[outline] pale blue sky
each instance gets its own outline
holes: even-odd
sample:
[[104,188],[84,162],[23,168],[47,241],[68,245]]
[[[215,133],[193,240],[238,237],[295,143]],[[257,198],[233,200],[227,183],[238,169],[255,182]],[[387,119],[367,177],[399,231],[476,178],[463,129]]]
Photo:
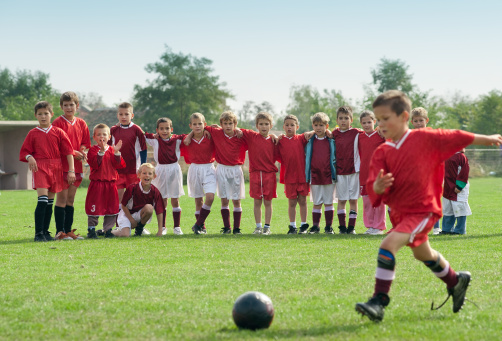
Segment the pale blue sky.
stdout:
[[292,84],[309,84],[316,87],[341,90],[344,95],[355,100],[363,97],[363,84],[371,82],[370,71],[382,57],[404,60],[409,66],[415,82],[422,90],[432,90],[433,94],[447,97],[457,91],[474,98],[493,89],[502,89],[501,1],[260,1],[73,1],[44,1],[0,0],[0,67],[12,70],[25,69],[49,72],[52,85],[60,91],[98,92],[109,105],[130,99],[134,84],[144,84],[149,75],[144,70],[146,64],[157,61],[168,44],[174,51],[211,59],[216,73],[237,99],[229,104],[236,110],[247,100],[271,102],[278,113],[285,109],[289,101],[289,89]]

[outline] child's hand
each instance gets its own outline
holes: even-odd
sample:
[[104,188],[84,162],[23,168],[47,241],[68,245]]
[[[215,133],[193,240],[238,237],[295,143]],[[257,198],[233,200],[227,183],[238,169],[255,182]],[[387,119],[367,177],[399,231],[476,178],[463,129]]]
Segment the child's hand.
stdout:
[[333,138],[332,132],[328,129],[326,131],[326,136],[329,138]]
[[194,134],[192,130],[191,134],[190,132],[183,141],[184,145],[188,146],[191,142],[191,140]]
[[76,178],[75,172],[74,171],[72,172],[68,172],[67,179],[68,184],[71,185],[75,182]]
[[276,145],[278,144],[279,140],[279,138],[274,134],[269,134],[269,135],[271,138],[272,142]]
[[283,137],[287,136],[284,134],[280,134],[278,137],[279,142]]
[[75,154],[74,157],[75,160],[81,160],[85,157],[84,156],[80,151],[76,151],[75,149],[74,154]]
[[306,132],[304,133],[304,137],[307,141],[311,139],[309,138],[312,138],[314,134],[314,132],[312,131],[310,132]]
[[237,138],[241,138],[243,135],[242,129],[241,131],[239,128],[236,128],[234,131]]
[[502,143],[502,136],[499,134],[494,134],[496,135],[492,135],[488,136],[491,141],[490,145],[495,145],[500,146]]
[[115,152],[119,152],[122,146],[122,140],[119,140],[117,144],[114,147]]
[[32,156],[28,159],[29,169],[33,172],[37,172],[38,170],[37,162],[33,156]]
[[221,129],[221,127],[219,125],[215,124],[214,124],[209,127]]
[[461,192],[463,190],[459,190],[458,188],[455,188],[454,190],[456,194],[457,192],[457,194]]
[[131,228],[135,228],[137,227],[137,223],[135,219],[131,218],[129,219],[131,223]]
[[203,133],[206,138],[211,139],[211,135],[209,131],[206,130],[205,129]]
[[97,144],[100,148],[100,152],[103,153],[105,152],[105,148],[107,144],[107,140],[106,142],[105,139],[99,139],[97,142]]
[[373,188],[376,194],[383,194],[386,189],[387,188],[391,186],[392,186],[394,179],[391,173],[388,173],[384,175],[384,171],[385,170],[381,169],[377,176],[377,177],[373,185]]

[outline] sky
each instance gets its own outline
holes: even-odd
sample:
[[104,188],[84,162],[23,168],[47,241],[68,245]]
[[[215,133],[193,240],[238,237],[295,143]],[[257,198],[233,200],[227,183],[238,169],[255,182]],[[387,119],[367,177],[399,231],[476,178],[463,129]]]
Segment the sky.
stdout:
[[475,98],[495,89],[502,90],[502,1],[464,1],[460,0],[422,1],[273,1],[189,1],[128,1],[48,1],[0,0],[0,69],[40,71],[49,74],[52,86],[60,91],[93,92],[100,94],[109,106],[131,99],[135,83],[142,86],[154,76],[144,71],[147,64],[157,62],[168,46],[175,52],[213,60],[214,72],[236,98],[227,103],[236,111],[247,101],[272,103],[277,113],[284,112],[289,102],[289,92],[292,85],[310,85],[318,89],[336,89],[354,104],[364,96],[364,84],[372,83],[371,72],[383,57],[403,60],[408,66],[414,82],[421,90],[430,90],[432,94],[448,98],[457,92]]

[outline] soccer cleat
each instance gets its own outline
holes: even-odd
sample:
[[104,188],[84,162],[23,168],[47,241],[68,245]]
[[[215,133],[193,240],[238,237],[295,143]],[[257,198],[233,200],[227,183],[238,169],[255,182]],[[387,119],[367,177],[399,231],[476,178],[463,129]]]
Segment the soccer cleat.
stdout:
[[84,238],[79,234],[75,234],[76,229],[72,229],[71,232],[67,233],[67,237],[68,236],[75,240],[83,240]]
[[232,232],[234,235],[240,234],[238,235],[242,234],[241,231],[241,229],[239,228],[234,228]]
[[354,226],[349,226],[346,231],[347,234],[356,234]]
[[448,289],[448,293],[452,296],[453,302],[453,312],[456,313],[461,309],[464,303],[466,292],[468,288],[471,278],[470,272],[465,271],[457,272],[458,283],[452,288]]
[[196,224],[192,227],[192,232],[193,230],[194,234],[199,235],[197,234],[202,234],[202,226],[200,226]]
[[183,233],[180,227],[174,227],[173,229],[173,233],[176,235],[183,235]]
[[65,233],[61,231],[57,233],[55,237],[55,240],[73,240],[73,238],[69,236]]
[[111,228],[110,230],[105,231],[105,238],[114,238],[115,236],[112,232]]
[[324,233],[327,234],[334,234],[334,232],[331,226],[326,226],[324,230]]
[[289,229],[287,233],[288,234],[297,234],[297,228],[293,226],[289,225],[288,229],[289,227]]
[[98,239],[98,237],[96,233],[95,229],[88,229],[87,238],[90,239]]
[[100,229],[99,228],[96,232],[96,235],[99,236],[105,236],[105,234],[104,230]]
[[37,233],[34,238],[34,242],[46,242],[47,240],[46,241],[45,237],[43,233]]
[[271,234],[271,230],[270,227],[265,227],[263,230],[263,234],[265,235],[269,235]]
[[52,237],[50,232],[49,231],[45,231],[44,230],[43,235],[45,239],[45,241],[54,241],[54,238]]
[[433,235],[437,235],[441,234],[441,228],[437,227],[439,228],[433,228]]
[[232,232],[231,228],[227,227],[223,227],[220,232],[220,233],[225,234],[231,234]]
[[261,227],[256,227],[254,231],[253,230],[253,234],[262,234],[263,230]]
[[299,234],[306,234],[308,229],[309,229],[309,224],[305,224],[301,225],[299,232]]
[[137,226],[135,229],[135,231],[134,236],[139,237],[142,235],[143,230],[143,226],[139,227],[141,226]]
[[347,233],[347,229],[346,226],[340,226],[338,227],[339,229],[339,234],[345,234]]
[[318,226],[314,225],[309,229],[308,233],[311,234],[316,234],[320,233],[320,228]]
[[385,308],[389,303],[390,299],[388,295],[384,293],[378,293],[377,295],[371,298],[365,303],[357,303],[355,307],[356,311],[360,313],[364,316],[367,316],[371,320],[375,322],[379,322],[383,320]]
[[203,225],[201,232],[203,234],[207,234],[207,230],[205,226]]
[[144,227],[142,234],[145,235],[151,235],[150,231],[145,228]]

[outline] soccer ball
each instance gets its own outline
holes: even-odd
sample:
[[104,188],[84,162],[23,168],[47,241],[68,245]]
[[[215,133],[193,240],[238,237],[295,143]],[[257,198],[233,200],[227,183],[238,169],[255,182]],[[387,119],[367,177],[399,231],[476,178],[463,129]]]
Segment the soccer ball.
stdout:
[[250,329],[252,330],[268,328],[271,324],[274,317],[274,310],[272,302],[270,298],[264,294],[259,292],[251,291],[245,293],[238,297],[234,304],[232,313],[235,324],[242,329]]

